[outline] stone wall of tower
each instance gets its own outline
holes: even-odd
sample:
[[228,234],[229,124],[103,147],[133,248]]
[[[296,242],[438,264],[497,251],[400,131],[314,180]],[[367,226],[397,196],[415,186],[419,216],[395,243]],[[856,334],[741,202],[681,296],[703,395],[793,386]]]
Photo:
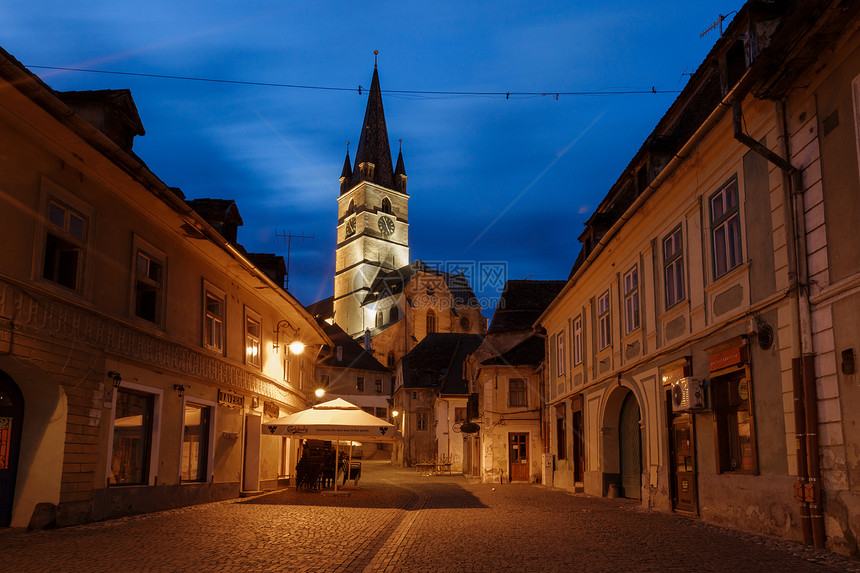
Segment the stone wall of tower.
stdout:
[[[362,182],[338,198],[338,220],[335,279],[334,284],[334,307],[336,323],[351,335],[359,334],[372,324],[365,321],[361,308],[361,304],[380,269],[391,270],[407,265],[409,261],[408,232],[408,195],[367,182]],[[394,221],[394,232],[389,236],[384,235],[379,229],[379,221],[384,215]],[[347,227],[354,218],[355,224],[355,233],[347,238]],[[386,198],[390,204],[390,213],[383,212],[383,202]],[[349,212],[349,204],[353,202],[353,213]]]

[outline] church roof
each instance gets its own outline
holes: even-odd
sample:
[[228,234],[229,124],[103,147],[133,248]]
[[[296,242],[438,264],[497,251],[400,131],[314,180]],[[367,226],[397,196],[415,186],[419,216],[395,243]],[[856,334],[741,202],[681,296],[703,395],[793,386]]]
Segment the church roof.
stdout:
[[[375,65],[364,119],[356,154],[355,161],[352,173],[352,186],[356,185],[362,181],[367,180],[390,189],[395,189],[394,180],[394,173],[383,107],[378,71]],[[363,176],[359,166],[366,162],[373,163],[375,167],[373,177]]]
[[531,330],[534,323],[567,283],[563,280],[510,280],[506,282],[497,307],[488,329],[488,334],[521,330]]
[[333,318],[334,314],[333,307],[333,296],[331,296],[306,306],[306,310],[316,319],[319,321],[323,321],[327,319]]
[[479,346],[483,338],[482,335],[457,333],[430,333],[403,358],[401,363],[404,388],[427,388],[436,389],[443,394],[468,394],[468,381],[463,378],[463,360]]
[[403,292],[404,288],[409,284],[418,272],[439,276],[444,280],[452,296],[454,303],[458,306],[468,306],[479,307],[480,305],[465,275],[461,273],[457,274],[438,270],[427,265],[421,259],[395,270],[389,271],[380,271],[371,286],[370,292],[364,301],[364,305]]

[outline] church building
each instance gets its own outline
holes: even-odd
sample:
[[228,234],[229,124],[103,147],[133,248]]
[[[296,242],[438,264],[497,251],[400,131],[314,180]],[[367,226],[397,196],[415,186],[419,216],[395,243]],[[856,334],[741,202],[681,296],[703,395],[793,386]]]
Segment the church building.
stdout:
[[371,349],[376,359],[391,368],[429,332],[445,332],[483,334],[486,330],[486,320],[481,313],[481,306],[465,275],[445,272],[419,261],[409,262],[409,195],[407,191],[407,178],[401,149],[395,163],[392,158],[385,119],[378,70],[375,64],[364,120],[354,161],[347,152],[340,178],[334,296],[309,306],[309,311],[320,320],[336,324],[352,337]]

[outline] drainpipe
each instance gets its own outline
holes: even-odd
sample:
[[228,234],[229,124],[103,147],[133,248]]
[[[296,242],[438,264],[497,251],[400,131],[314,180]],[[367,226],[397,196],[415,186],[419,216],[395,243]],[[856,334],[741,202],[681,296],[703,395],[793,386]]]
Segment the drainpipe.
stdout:
[[808,295],[808,275],[802,177],[801,171],[790,163],[790,145],[787,121],[787,106],[785,100],[779,100],[776,112],[785,159],[745,133],[742,126],[742,101],[738,98],[732,102],[734,136],[737,141],[754,151],[784,172],[785,203],[788,209],[786,224],[791,238],[788,249],[792,296],[792,333],[793,341],[792,375],[797,451],[797,480],[795,486],[795,496],[800,503],[802,533],[805,545],[813,544],[817,548],[824,548],[825,532],[821,504],[820,463],[816,382],[815,378],[810,305]]

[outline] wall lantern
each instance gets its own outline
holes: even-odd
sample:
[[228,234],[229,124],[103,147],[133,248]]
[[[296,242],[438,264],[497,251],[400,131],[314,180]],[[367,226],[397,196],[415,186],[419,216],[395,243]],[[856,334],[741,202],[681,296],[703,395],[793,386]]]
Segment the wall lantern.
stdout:
[[174,384],[173,389],[178,393],[179,397],[183,397],[186,389],[186,385],[178,384]]
[[118,388],[122,381],[122,377],[120,373],[112,370],[107,373],[107,376],[111,378],[113,382],[113,387]]
[[279,337],[282,327],[286,327],[293,331],[293,336],[294,340],[288,344],[289,351],[293,354],[301,354],[304,350],[305,344],[300,341],[298,337],[299,333],[299,329],[294,327],[286,320],[282,320],[277,323],[274,333],[275,337],[273,343],[273,349],[276,353],[279,349],[280,345]]

